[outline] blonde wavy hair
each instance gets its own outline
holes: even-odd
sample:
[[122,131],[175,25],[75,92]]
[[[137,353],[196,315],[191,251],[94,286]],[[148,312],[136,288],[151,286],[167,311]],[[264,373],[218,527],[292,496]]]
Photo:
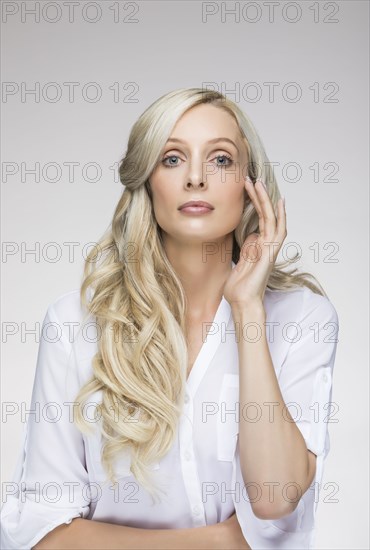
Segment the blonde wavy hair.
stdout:
[[[115,209],[111,225],[98,243],[99,256],[94,249],[86,258],[80,293],[81,305],[94,316],[99,329],[98,351],[92,361],[93,377],[78,391],[75,421],[78,428],[85,433],[92,425],[84,419],[83,405],[95,392],[100,391],[103,399],[96,408],[101,420],[101,427],[104,443],[102,450],[102,465],[112,483],[117,481],[112,461],[124,449],[129,449],[131,457],[131,472],[152,496],[158,497],[161,491],[151,479],[150,465],[165,456],[172,446],[183,407],[187,368],[187,348],[185,332],[186,299],[183,288],[164,251],[161,230],[156,221],[152,205],[152,197],[148,179],[159,161],[164,147],[177,121],[190,108],[203,103],[209,103],[229,113],[237,122],[248,153],[248,174],[254,183],[259,176],[267,184],[268,192],[275,209],[280,193],[273,173],[268,171],[269,161],[260,138],[250,120],[236,104],[217,91],[198,88],[174,90],[161,97],[146,109],[133,126],[129,137],[127,150],[119,165],[120,180],[125,188]],[[283,271],[288,265],[297,261],[297,253],[294,258],[275,264],[267,285],[268,289],[289,291],[305,285],[318,294],[327,295],[321,286],[311,274],[293,269],[289,272]],[[258,215],[251,201],[246,202],[240,222],[234,231],[232,259],[237,264],[243,243],[249,234],[259,230]],[[116,408],[130,412],[140,411],[135,422],[128,422],[112,413]],[[89,290],[91,300],[86,296]]]

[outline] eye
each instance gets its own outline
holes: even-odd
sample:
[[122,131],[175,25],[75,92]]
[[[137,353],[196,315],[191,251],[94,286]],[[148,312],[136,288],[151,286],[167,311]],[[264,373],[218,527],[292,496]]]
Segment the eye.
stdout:
[[221,159],[227,159],[225,164],[225,162],[221,163],[223,164],[219,164],[217,165],[222,167],[225,166],[230,166],[233,162],[231,157],[225,154],[222,155],[218,155],[218,156],[214,158]]
[[164,157],[161,161],[163,165],[170,168],[178,166],[177,162],[176,164],[171,163],[169,164],[166,163],[167,160],[179,159],[180,158],[176,155],[171,155]]
[[[175,167],[179,165],[179,163],[175,162],[175,163],[171,161],[181,158],[179,156],[175,155],[169,155],[164,157],[161,161],[163,165],[170,168]],[[221,167],[226,166],[224,167],[229,166],[234,163],[233,162],[232,158],[228,155],[224,154],[222,155],[218,155],[214,158],[221,159],[223,159],[223,163],[217,165]]]

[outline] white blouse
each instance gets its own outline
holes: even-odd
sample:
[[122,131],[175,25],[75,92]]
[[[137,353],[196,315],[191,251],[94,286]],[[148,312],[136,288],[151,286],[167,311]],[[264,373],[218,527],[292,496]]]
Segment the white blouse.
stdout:
[[[285,402],[309,449],[317,455],[316,476],[311,486],[303,495],[296,509],[290,515],[274,520],[259,519],[253,513],[241,473],[238,436],[239,366],[234,321],[229,303],[222,297],[211,328],[194,363],[186,384],[186,400],[173,447],[162,460],[152,465],[153,475],[163,483],[168,495],[154,505],[150,496],[130,472],[130,457],[126,450],[116,462],[120,480],[113,488],[110,482],[104,482],[106,476],[100,460],[101,434],[98,428],[89,436],[82,435],[73,423],[73,403],[78,390],[92,375],[92,358],[96,353],[98,336],[92,316],[84,321],[79,300],[79,289],[60,295],[48,308],[43,322],[30,409],[34,410],[24,428],[22,448],[11,482],[6,483],[5,499],[1,511],[1,547],[8,549],[30,549],[54,528],[77,517],[135,527],[167,529],[199,527],[225,521],[235,510],[243,533],[252,549],[301,549],[314,547],[315,519],[325,459],[330,447],[327,418],[331,411],[332,377],[337,345],[338,317],[335,308],[328,299],[304,287],[290,292],[266,290],[264,299],[267,339],[280,389]],[[98,392],[90,400],[92,407],[102,399]],[[93,424],[94,411],[85,410]],[[252,331],[247,337],[254,338]]]

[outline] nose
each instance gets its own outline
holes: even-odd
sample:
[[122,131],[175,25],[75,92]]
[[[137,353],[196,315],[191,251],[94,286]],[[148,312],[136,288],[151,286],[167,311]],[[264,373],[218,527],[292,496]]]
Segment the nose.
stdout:
[[186,188],[192,188],[190,187],[199,188],[206,188],[206,178],[203,177],[203,164],[200,160],[197,162],[193,161],[189,167],[189,171],[187,177]]
[[195,182],[191,179],[190,178],[186,185],[187,188],[192,188],[190,187],[199,188],[203,188],[205,185],[203,181]]

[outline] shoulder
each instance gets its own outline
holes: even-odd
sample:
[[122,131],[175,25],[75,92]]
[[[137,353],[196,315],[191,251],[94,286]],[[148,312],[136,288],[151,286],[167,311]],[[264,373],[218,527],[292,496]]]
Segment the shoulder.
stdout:
[[[95,353],[96,337],[96,321],[94,317],[86,308],[82,306],[80,296],[80,288],[69,291],[59,295],[48,305],[44,321],[45,324],[50,323],[55,329],[59,338],[63,343],[67,351],[70,352],[72,345],[76,345],[76,352],[88,356]],[[91,291],[88,294],[88,301],[91,297]]]
[[[314,373],[318,364],[333,366],[338,339],[339,329],[338,315],[336,309],[328,297],[314,292],[308,287],[304,286],[290,291],[274,291],[266,290],[266,320],[276,327],[277,335],[270,347],[282,348],[280,357],[283,368],[290,385],[294,379],[292,372],[296,372],[295,376],[300,376],[304,373]],[[285,384],[284,378],[280,378],[281,383]],[[296,365],[301,365],[297,370]]]
[[313,317],[318,321],[323,322],[334,322],[338,325],[338,314],[335,307],[328,297],[314,292],[309,288],[305,286],[299,287],[292,290],[274,290],[266,289],[265,298],[265,306],[267,314],[273,317],[278,316],[288,317],[293,321],[302,322]]
[[81,321],[89,313],[81,306],[80,289],[73,289],[57,296],[53,301],[49,303],[47,310],[48,315],[61,321],[72,322]]

